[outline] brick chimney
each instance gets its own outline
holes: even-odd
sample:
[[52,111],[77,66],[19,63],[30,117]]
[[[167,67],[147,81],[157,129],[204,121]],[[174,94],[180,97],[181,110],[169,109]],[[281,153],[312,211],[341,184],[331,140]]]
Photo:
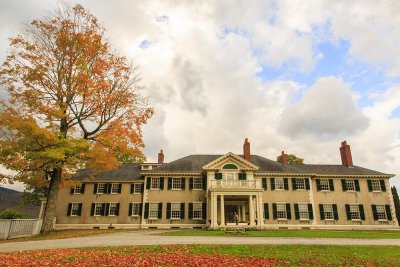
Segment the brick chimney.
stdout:
[[348,145],[346,141],[342,141],[344,142],[341,142],[340,152],[342,163],[342,165],[349,167],[353,167],[353,163],[351,154],[350,145]]
[[245,138],[245,141],[243,147],[243,151],[244,159],[247,159],[245,160],[250,161],[250,141],[249,143],[248,138]]
[[283,152],[285,151],[282,151],[281,154],[281,161],[283,165],[288,165],[288,155]]
[[164,156],[162,148],[158,154],[158,163],[159,163],[163,164],[164,162]]

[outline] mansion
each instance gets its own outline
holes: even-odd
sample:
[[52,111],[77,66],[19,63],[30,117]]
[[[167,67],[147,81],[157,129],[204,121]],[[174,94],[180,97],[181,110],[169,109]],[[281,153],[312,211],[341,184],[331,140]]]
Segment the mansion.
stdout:
[[375,229],[394,228],[398,227],[389,180],[393,175],[387,174],[353,165],[350,147],[345,141],[341,143],[340,152],[342,164],[338,165],[312,164],[288,164],[288,155],[282,152],[281,162],[250,154],[250,143],[246,137],[243,147],[243,155],[229,153],[222,155],[190,155],[164,164],[164,153],[160,151],[157,163],[126,163],[114,170],[93,175],[88,169],[81,170],[75,177],[76,186],[60,188],[56,205],[56,229],[111,228],[213,228],[240,227],[263,228],[317,228],[350,229],[364,228]]

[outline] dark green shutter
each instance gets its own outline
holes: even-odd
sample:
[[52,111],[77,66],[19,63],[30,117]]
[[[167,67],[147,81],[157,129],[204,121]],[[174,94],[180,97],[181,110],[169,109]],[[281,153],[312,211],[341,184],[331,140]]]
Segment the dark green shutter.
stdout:
[[149,190],[150,190],[151,184],[151,177],[146,177],[146,189]]
[[308,178],[304,178],[305,180],[305,184],[306,190],[310,190],[310,182]]
[[132,216],[133,204],[134,203],[129,203],[129,205],[128,216]]
[[243,180],[243,173],[239,173],[238,176],[238,180]]
[[185,184],[186,179],[183,177],[181,179],[181,190],[185,190],[186,187]]
[[374,220],[378,220],[378,216],[377,212],[376,205],[371,205],[372,209],[373,215]]
[[169,201],[166,206],[166,219],[170,219],[171,217],[171,204]]
[[381,190],[381,191],[385,192],[386,190],[385,180],[380,180]]
[[139,206],[139,216],[142,216],[142,213],[143,203],[140,203]]
[[94,185],[94,189],[93,194],[97,194],[97,189],[98,185],[96,182]]
[[95,207],[95,203],[92,203],[91,208],[91,216],[94,216]]
[[358,181],[358,179],[354,179],[354,182],[356,191],[360,191],[359,179]]
[[187,218],[192,219],[193,219],[193,203],[189,203],[189,215],[188,213],[189,217]]
[[106,184],[106,193],[109,194],[111,193],[112,184],[111,183],[107,183],[109,184]]
[[161,219],[162,217],[162,203],[158,203],[158,219]]
[[288,182],[288,178],[284,178],[284,188],[285,190],[289,190]]
[[365,220],[365,216],[364,209],[362,204],[359,204],[359,208],[360,216],[361,220]]
[[297,203],[294,204],[295,219],[298,220],[300,219],[299,208]]
[[277,207],[276,203],[274,203],[272,204],[273,214],[273,219],[276,220],[277,218]]
[[68,206],[67,212],[67,216],[70,216],[71,214],[72,207],[72,203],[69,203]]
[[321,188],[320,179],[316,179],[316,181],[317,191],[321,191]]
[[131,184],[130,187],[130,194],[133,194],[134,192],[134,184]]
[[205,221],[206,220],[207,212],[207,205],[206,207],[207,204],[206,203],[202,203],[202,217]]
[[185,217],[185,203],[181,203],[180,208],[180,219],[184,219]]
[[262,185],[265,191],[266,189],[267,191],[267,178],[262,178]]
[[75,186],[72,186],[70,192],[70,194],[74,194],[75,188]]
[[119,216],[120,203],[117,203],[116,206],[116,216]]
[[109,203],[102,203],[102,215],[104,216],[108,216],[109,210]]
[[322,207],[324,207],[323,204],[319,204],[320,218],[321,220],[325,220],[324,208]]
[[341,179],[342,189],[343,191],[347,191],[345,179]]
[[291,179],[292,183],[292,188],[293,190],[297,190],[296,178],[293,178]]
[[141,193],[145,192],[144,191],[144,184],[145,183],[141,184]]
[[387,216],[387,220],[391,221],[392,220],[392,216],[391,212],[390,205],[385,205],[386,214]]
[[122,184],[119,184],[118,187],[118,193],[120,194],[122,190]]
[[286,207],[287,219],[290,220],[291,218],[291,213],[290,204],[288,203],[287,202]]
[[347,220],[351,220],[350,205],[348,204],[345,205],[346,210]]
[[207,188],[207,176],[205,175],[204,174],[202,182],[203,190],[206,190]]
[[243,175],[242,176],[243,180],[247,180],[247,177],[245,172],[241,174]]
[[149,217],[149,203],[145,203],[144,215],[144,219],[148,219]]
[[264,207],[264,211],[263,209],[264,213],[264,219],[269,219],[269,208],[268,203],[264,203],[263,205]]
[[82,210],[82,208],[83,204],[81,203],[77,204],[79,205],[78,208],[78,214],[76,215],[81,216]]
[[168,181],[167,188],[168,190],[172,190],[172,177],[168,177]]
[[193,178],[191,178],[193,177],[189,178],[189,190],[193,190]]
[[160,177],[160,190],[163,190],[164,188],[164,177]]
[[312,204],[308,204],[308,207],[309,219],[312,220],[314,219],[313,214]]
[[339,220],[339,219],[338,213],[337,204],[332,204],[332,207],[334,216],[334,220]]
[[369,192],[372,192],[373,191],[372,182],[372,181],[368,179],[367,181],[368,187]]
[[85,190],[85,184],[80,185],[82,186],[81,193],[82,194],[84,194]]
[[271,181],[270,185],[271,183],[271,190],[274,191],[275,189],[275,178],[271,178],[270,181]]
[[215,175],[215,179],[217,180],[221,180],[222,178],[222,173],[216,172]]
[[330,191],[334,191],[334,184],[333,179],[329,179],[329,183]]

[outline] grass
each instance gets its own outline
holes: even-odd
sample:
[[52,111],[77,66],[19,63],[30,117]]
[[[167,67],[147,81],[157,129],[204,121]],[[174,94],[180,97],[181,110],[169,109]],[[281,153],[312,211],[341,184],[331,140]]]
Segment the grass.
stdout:
[[292,237],[315,238],[350,238],[373,239],[400,239],[400,231],[396,230],[346,230],[342,231],[338,230],[320,230],[298,229],[286,229],[272,230],[274,229],[259,231],[247,231],[243,234],[233,234],[227,233],[223,230],[202,230],[199,229],[195,230],[189,230],[169,231],[161,234],[161,235],[174,236],[237,236],[260,237]]

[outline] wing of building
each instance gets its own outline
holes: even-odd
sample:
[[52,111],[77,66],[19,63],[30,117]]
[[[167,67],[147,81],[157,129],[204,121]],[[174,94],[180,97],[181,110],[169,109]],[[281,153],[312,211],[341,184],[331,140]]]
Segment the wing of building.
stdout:
[[387,174],[353,165],[350,147],[344,140],[340,148],[342,165],[289,165],[287,155],[282,152],[282,163],[259,156],[250,154],[250,143],[245,139],[243,155],[237,155],[230,152],[223,155],[190,155],[165,164],[163,150],[159,154],[158,163],[123,164],[115,170],[94,175],[88,170],[81,170],[75,178],[77,184],[71,187],[65,187],[60,189],[56,206],[56,229],[81,228],[211,228],[234,227],[279,228],[335,228],[339,229],[370,228],[393,228],[397,227],[393,198],[391,194],[389,180],[393,175]]

